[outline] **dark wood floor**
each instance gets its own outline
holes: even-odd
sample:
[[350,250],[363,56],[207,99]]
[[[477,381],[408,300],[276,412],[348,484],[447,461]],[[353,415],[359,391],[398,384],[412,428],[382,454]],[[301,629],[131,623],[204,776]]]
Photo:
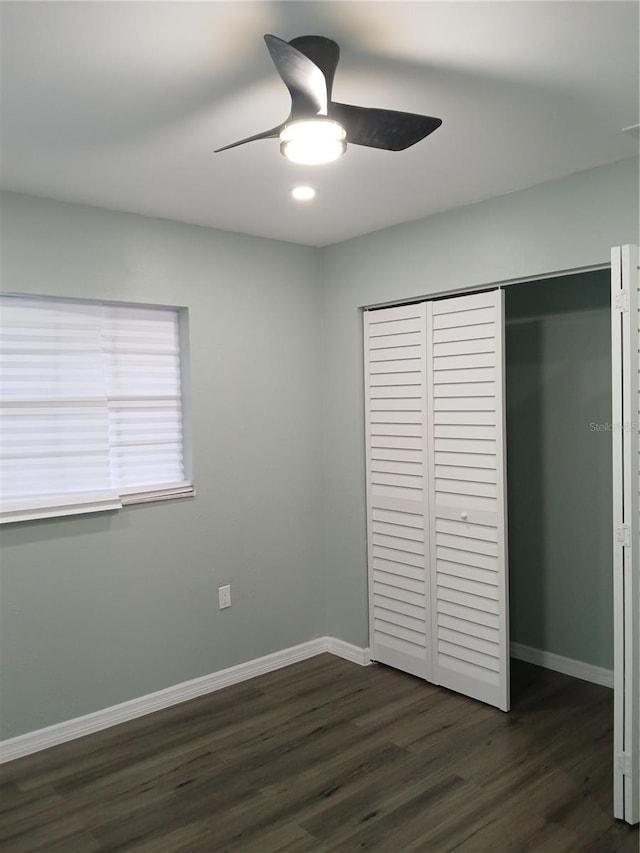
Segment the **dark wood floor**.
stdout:
[[514,661],[513,670],[513,712],[505,714],[382,666],[362,668],[326,654],[259,678],[8,764],[2,767],[0,847],[3,853],[125,851],[151,853],[241,851],[245,853],[370,850],[475,853],[638,853],[638,832],[611,818],[612,691]]

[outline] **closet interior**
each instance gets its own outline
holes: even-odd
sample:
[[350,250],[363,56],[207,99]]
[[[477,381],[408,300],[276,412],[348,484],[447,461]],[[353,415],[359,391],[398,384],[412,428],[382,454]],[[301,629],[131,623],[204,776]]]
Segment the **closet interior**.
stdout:
[[505,287],[506,422],[510,629],[513,656],[543,661],[536,653],[550,654],[607,670],[613,669],[612,475],[610,270],[598,270]]

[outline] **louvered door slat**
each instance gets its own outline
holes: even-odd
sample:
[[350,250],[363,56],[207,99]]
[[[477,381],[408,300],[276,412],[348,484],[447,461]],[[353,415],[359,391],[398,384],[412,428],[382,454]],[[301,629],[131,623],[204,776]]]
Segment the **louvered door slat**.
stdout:
[[427,307],[427,396],[429,459],[429,541],[433,582],[431,625],[432,675],[435,682],[508,711],[509,703],[509,673],[504,454],[503,359],[503,307],[501,290],[430,302]]
[[431,604],[426,564],[426,400],[426,306],[422,304],[366,312],[364,320],[369,574],[370,602],[370,643],[372,659],[428,679],[430,674]]

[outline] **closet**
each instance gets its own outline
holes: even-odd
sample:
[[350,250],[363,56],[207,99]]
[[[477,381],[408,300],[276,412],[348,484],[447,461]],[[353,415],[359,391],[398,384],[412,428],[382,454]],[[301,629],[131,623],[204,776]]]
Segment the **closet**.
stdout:
[[[501,288],[364,311],[364,344],[370,636],[371,658],[508,711],[510,662],[506,411],[505,328],[505,292]],[[602,512],[608,513],[609,534],[603,547],[613,589],[616,753],[614,763],[616,816],[637,822],[638,706],[637,673],[638,611],[638,438],[637,429],[622,430],[614,424],[604,440],[613,446],[598,498]],[[613,408],[608,407],[609,421],[633,424],[638,420],[638,300],[637,255],[633,247],[613,250],[610,299]],[[574,491],[566,512],[580,515],[581,502],[591,499]],[[588,395],[596,386],[582,370],[583,391]],[[579,429],[596,431],[597,427],[585,422]],[[582,442],[589,436],[574,433],[574,440]],[[558,422],[558,434],[567,425]],[[513,598],[522,601],[522,589]]]

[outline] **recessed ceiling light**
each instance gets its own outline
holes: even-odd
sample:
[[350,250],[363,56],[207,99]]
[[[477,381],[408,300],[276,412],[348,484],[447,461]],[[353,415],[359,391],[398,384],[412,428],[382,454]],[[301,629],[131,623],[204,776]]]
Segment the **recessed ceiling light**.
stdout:
[[312,199],[316,196],[316,191],[312,187],[304,186],[298,186],[291,189],[290,191],[293,198],[299,201],[307,201]]

